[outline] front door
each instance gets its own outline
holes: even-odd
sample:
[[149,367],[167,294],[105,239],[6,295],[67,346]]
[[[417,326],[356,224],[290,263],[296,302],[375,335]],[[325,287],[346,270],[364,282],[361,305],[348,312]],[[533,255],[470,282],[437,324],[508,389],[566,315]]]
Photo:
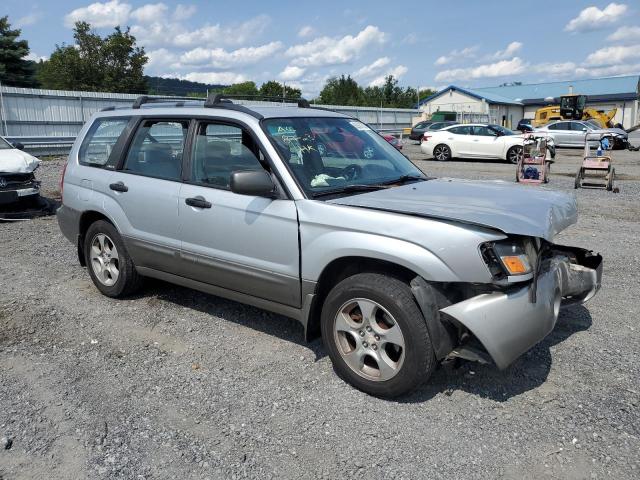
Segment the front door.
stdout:
[[472,126],[472,134],[470,137],[472,141],[473,156],[476,156],[486,158],[497,158],[502,156],[504,147],[504,142],[499,139],[496,131],[486,126]]
[[296,307],[301,305],[297,210],[293,200],[234,194],[229,188],[231,173],[238,170],[269,169],[261,150],[253,138],[242,126],[231,123],[201,121],[196,127],[189,167],[189,178],[180,191],[179,214],[184,275],[193,279],[257,297]]
[[187,120],[147,119],[140,122],[126,155],[122,167],[110,174],[107,193],[120,208],[122,224],[117,226],[123,236],[130,254],[136,265],[171,272],[175,271],[180,245],[178,233],[178,198],[181,185],[181,168],[184,145],[189,123]]

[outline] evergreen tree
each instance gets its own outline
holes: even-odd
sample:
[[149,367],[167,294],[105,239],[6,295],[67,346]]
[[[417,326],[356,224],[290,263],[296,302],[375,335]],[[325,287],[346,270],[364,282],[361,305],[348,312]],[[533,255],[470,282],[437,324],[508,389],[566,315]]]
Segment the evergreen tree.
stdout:
[[35,62],[24,59],[29,53],[29,48],[27,40],[17,40],[21,33],[20,29],[12,30],[8,20],[8,16],[0,17],[0,82],[5,85],[20,87],[37,87],[38,83],[35,77],[34,68]]

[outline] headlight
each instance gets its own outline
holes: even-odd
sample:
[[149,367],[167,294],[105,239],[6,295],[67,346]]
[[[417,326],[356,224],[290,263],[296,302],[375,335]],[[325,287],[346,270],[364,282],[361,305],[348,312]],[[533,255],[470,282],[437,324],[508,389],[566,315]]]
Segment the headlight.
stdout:
[[499,277],[505,275],[514,276],[525,275],[531,273],[532,269],[530,260],[520,241],[510,239],[504,241],[487,243],[482,245],[481,250],[482,256],[494,277]]

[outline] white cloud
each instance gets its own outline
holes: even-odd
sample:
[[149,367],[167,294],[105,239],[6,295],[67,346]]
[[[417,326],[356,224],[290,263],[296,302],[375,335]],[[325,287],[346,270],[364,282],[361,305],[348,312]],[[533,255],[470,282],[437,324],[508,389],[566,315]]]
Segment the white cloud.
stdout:
[[285,52],[288,57],[295,57],[291,63],[304,67],[309,66],[320,67],[318,66],[336,65],[348,63],[359,56],[364,50],[374,45],[386,42],[386,34],[378,29],[378,27],[370,25],[366,27],[355,36],[347,35],[341,38],[324,37],[320,37],[304,44],[295,45],[291,47]]
[[369,86],[382,86],[385,82],[386,77],[392,75],[395,79],[399,79],[408,71],[407,67],[403,65],[399,65],[388,71],[383,75],[381,75],[373,79],[369,84]]
[[282,48],[282,42],[271,42],[271,43],[256,47],[246,47],[231,51],[227,51],[221,48],[209,49],[198,47],[182,54],[179,58],[182,65],[200,65],[222,69],[255,64],[264,59],[269,57]]
[[587,56],[586,65],[597,66],[619,65],[632,59],[640,58],[640,44],[635,45],[623,46],[613,46],[600,49]]
[[577,77],[598,77],[615,76],[633,74],[640,74],[640,62],[635,64],[625,64],[599,68],[577,68],[575,74]]
[[126,3],[122,3],[118,0],[101,3],[99,2],[93,3],[85,7],[77,8],[65,16],[64,22],[66,26],[71,28],[78,21],[86,21],[96,28],[111,27],[127,23],[132,6]]
[[458,60],[469,58],[474,56],[479,48],[478,44],[459,50],[451,50],[448,54],[438,57],[434,64],[440,66],[448,64]]
[[607,40],[613,42],[620,42],[627,43],[636,41],[640,41],[640,26],[623,26],[618,28],[615,32],[607,37]]
[[301,27],[298,32],[298,36],[302,38],[308,37],[315,33],[315,29],[311,26],[310,25],[306,25],[302,27]]
[[288,65],[279,75],[280,79],[287,81],[291,81],[300,79],[307,69],[295,66]]
[[158,3],[156,4],[147,4],[131,12],[130,17],[135,20],[141,23],[151,23],[160,21],[164,18],[168,8],[164,3]]
[[49,56],[41,56],[33,52],[30,52],[29,54],[24,57],[22,57],[26,60],[38,62],[41,60],[44,61],[48,60]]
[[412,32],[408,34],[403,38],[402,43],[408,45],[414,45],[419,42],[420,38],[420,35]]
[[173,78],[178,78],[186,80],[210,84],[217,84],[228,85],[247,81],[247,78],[241,74],[230,72],[191,72],[184,75],[179,75],[175,74],[170,77]]
[[15,23],[15,28],[21,28],[32,25],[38,22],[42,17],[42,13],[38,12],[33,12],[18,19]]
[[527,66],[518,56],[510,60],[503,60],[493,63],[480,65],[475,67],[444,70],[438,73],[435,77],[435,81],[447,81],[466,80],[516,75],[524,72]]
[[577,65],[573,62],[560,62],[558,63],[543,63],[531,66],[530,71],[543,74],[549,77],[564,77],[574,75],[576,71]]
[[513,41],[507,46],[505,50],[500,50],[496,52],[493,56],[494,59],[507,59],[512,57],[522,48],[523,44],[517,41]]
[[367,78],[378,73],[381,69],[385,67],[389,64],[391,60],[387,57],[381,57],[376,60],[372,63],[368,65],[362,67],[353,73],[353,77],[358,78]]
[[206,44],[224,43],[230,45],[239,45],[244,43],[262,33],[264,29],[270,22],[270,18],[266,15],[260,15],[237,25],[231,25],[224,27],[219,24],[213,25],[206,25],[198,29],[190,31],[184,31],[171,40],[174,45],[184,47]]
[[573,19],[565,26],[564,30],[570,32],[580,32],[604,29],[620,20],[624,15],[628,8],[626,4],[621,4],[611,3],[602,10],[595,6],[591,6],[583,9],[577,17]]
[[186,20],[192,17],[195,13],[197,9],[195,5],[188,5],[178,4],[175,8],[173,15],[173,18],[178,21]]

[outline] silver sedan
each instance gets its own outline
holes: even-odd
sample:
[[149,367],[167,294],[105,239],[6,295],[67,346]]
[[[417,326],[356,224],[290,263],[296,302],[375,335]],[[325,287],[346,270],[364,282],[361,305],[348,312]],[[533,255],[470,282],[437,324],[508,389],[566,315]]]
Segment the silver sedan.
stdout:
[[[595,120],[563,120],[550,123],[542,127],[535,129],[536,132],[544,133],[553,138],[554,142],[557,147],[584,147],[586,134],[608,134],[612,136],[614,140],[614,147],[622,148],[626,148],[628,140],[628,133],[624,130],[616,128],[602,128]],[[591,146],[596,147],[598,142],[593,142]]]

